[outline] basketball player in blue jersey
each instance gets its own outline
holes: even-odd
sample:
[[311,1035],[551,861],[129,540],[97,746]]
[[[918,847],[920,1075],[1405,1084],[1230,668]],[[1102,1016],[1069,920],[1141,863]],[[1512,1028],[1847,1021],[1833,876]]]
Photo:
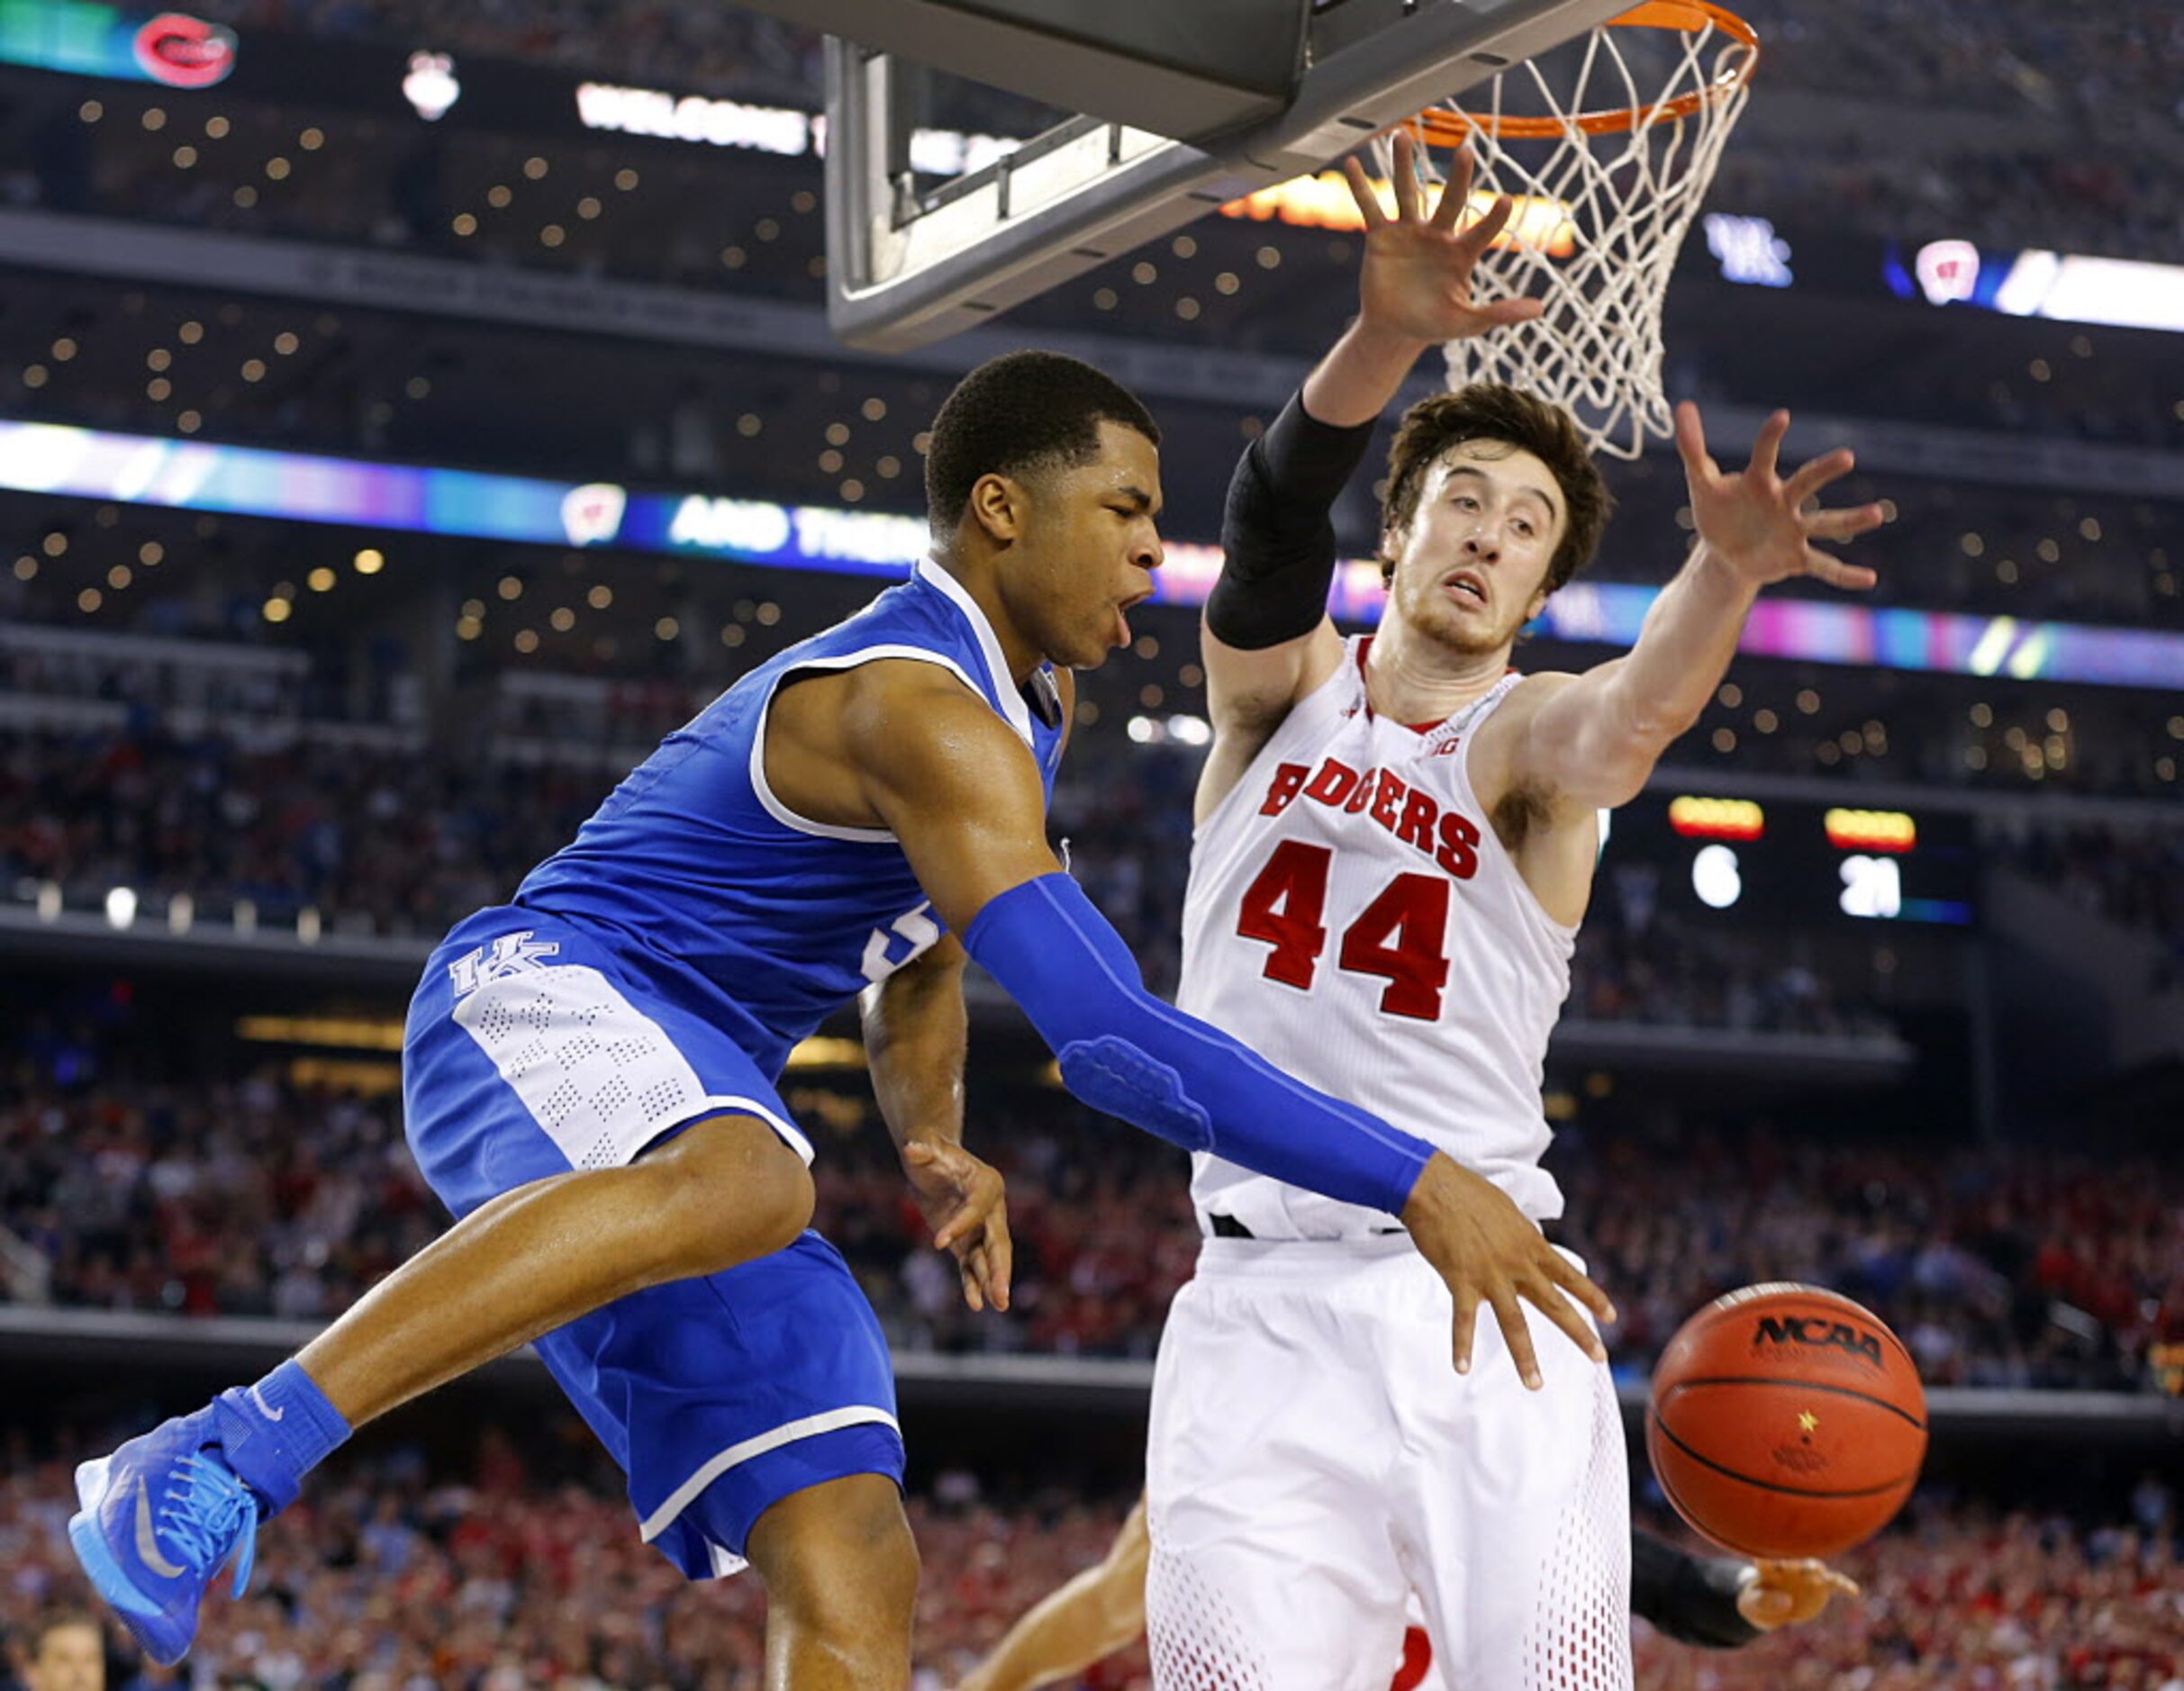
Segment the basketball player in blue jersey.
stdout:
[[1080,1099],[1159,1136],[1400,1219],[1463,1306],[1526,1296],[1597,1361],[1603,1355],[1577,1304],[1607,1319],[1610,1306],[1492,1187],[1414,1136],[1293,1081],[1236,1041],[1151,998],[1126,946],[1061,870],[1046,842],[1045,808],[1074,701],[1068,666],[1094,665],[1130,638],[1127,617],[1159,567],[1157,428],[1131,394],[1083,364],[1020,352],[973,371],[935,419],[926,471],[935,554],[860,613],[756,668],[660,746],[512,900],[461,922],[432,956],[412,1002],[403,1059],[409,1140],[458,1224],[275,1371],[79,1468],[71,1540],[93,1583],[159,1663],[187,1651],[208,1584],[231,1557],[242,1589],[258,1528],[355,1427],[528,1340],[625,1471],[643,1534],[694,1578],[756,1565],[767,1588],[769,1686],[905,1687],[918,1560],[898,1499],[903,1460],[887,1351],[874,1315],[834,1249],[811,1231],[811,1148],[775,1088],[788,1050],[838,1006],[862,994],[875,1087],[911,1185],[976,1307],[1008,1303],[1010,1255],[1000,1177],[962,1147],[963,964],[974,957],[1022,1005]]

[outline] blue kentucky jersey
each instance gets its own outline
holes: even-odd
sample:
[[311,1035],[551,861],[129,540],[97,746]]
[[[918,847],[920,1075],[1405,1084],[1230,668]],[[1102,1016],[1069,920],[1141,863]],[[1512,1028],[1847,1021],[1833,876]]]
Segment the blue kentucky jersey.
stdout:
[[842,1004],[933,945],[943,931],[894,836],[886,830],[839,827],[797,817],[767,787],[761,752],[767,707],[784,678],[891,657],[940,664],[982,694],[1033,751],[1050,797],[1063,730],[1040,719],[1014,683],[992,627],[960,583],[929,560],[855,616],[784,651],[737,682],[631,773],[566,846],[523,880],[514,904],[583,921],[652,984],[736,1039],[768,1077],[779,1074],[790,1048]]

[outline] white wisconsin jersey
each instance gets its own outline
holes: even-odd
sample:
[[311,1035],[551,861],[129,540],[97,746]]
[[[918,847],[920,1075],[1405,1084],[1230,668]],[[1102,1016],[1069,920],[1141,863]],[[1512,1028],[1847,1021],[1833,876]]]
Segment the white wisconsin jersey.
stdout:
[[[1496,1183],[1535,1221],[1561,1214],[1561,1191],[1537,1162],[1550,1140],[1540,1096],[1546,1043],[1568,991],[1575,929],[1548,917],[1498,838],[1469,782],[1467,752],[1477,728],[1521,679],[1512,674],[1458,716],[1425,733],[1379,717],[1366,707],[1363,638],[1352,637],[1337,674],[1296,706],[1195,835],[1185,907],[1179,1007],[1228,1031],[1296,1077],[1426,1140]],[[1212,1214],[1229,1216],[1259,1239],[1357,1237],[1393,1225],[1391,1216],[1299,1189],[1201,1152],[1193,1157],[1192,1197],[1203,1227]]]

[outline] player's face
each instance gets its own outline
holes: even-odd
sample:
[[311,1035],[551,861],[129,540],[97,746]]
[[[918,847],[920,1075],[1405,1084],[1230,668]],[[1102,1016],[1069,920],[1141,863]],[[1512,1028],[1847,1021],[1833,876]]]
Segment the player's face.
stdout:
[[1031,485],[1020,559],[1007,575],[1011,615],[1049,659],[1074,668],[1092,668],[1131,639],[1127,610],[1149,595],[1164,555],[1155,523],[1162,502],[1157,450],[1145,436],[1119,423],[1101,422],[1100,453],[1092,462],[1044,474]]
[[1387,537],[1395,567],[1391,591],[1391,610],[1415,628],[1456,652],[1485,653],[1508,646],[1545,603],[1545,583],[1566,522],[1564,499],[1550,468],[1534,454],[1495,441],[1465,441],[1449,449],[1427,470],[1409,523]]
[[38,1657],[29,1668],[25,1678],[31,1691],[102,1691],[104,1685],[104,1663],[102,1641],[96,1631],[88,1625],[57,1625],[43,1637]]

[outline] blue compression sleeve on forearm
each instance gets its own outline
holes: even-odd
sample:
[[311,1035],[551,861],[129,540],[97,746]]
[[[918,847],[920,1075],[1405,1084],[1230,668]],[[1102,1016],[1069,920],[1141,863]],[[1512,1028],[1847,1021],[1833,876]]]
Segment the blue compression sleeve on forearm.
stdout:
[[1363,1110],[1335,1100],[1282,1072],[1231,1036],[1162,1002],[1145,988],[1138,965],[1121,939],[1070,877],[1057,872],[1019,885],[987,903],[962,936],[967,950],[1018,1002],[1058,1058],[1063,1081],[1079,1099],[1191,1150],[1209,1152],[1278,1180],[1393,1214],[1400,1213],[1434,1147]]

